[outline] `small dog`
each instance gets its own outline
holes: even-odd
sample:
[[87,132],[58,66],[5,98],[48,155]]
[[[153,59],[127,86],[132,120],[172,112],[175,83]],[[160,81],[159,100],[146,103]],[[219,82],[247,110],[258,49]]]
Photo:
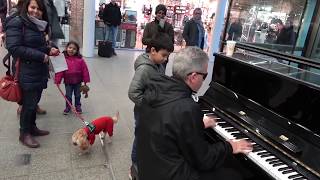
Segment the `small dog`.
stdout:
[[95,139],[95,135],[96,135],[100,133],[102,138],[104,139],[106,133],[108,133],[109,137],[113,137],[113,128],[114,124],[118,122],[119,118],[119,113],[118,111],[114,117],[104,116],[96,119],[91,122],[91,124],[95,126],[95,128],[92,134],[87,126],[79,129],[72,135],[72,141],[73,145],[77,146],[81,149],[80,150],[84,151],[88,150],[90,146],[94,143]]

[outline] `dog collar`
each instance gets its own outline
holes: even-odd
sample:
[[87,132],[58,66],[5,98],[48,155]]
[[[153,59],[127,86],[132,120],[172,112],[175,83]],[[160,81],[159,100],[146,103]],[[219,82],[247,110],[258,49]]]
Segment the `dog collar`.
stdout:
[[96,127],[90,122],[90,123],[85,121],[85,123],[87,127],[88,128],[90,133],[93,133]]

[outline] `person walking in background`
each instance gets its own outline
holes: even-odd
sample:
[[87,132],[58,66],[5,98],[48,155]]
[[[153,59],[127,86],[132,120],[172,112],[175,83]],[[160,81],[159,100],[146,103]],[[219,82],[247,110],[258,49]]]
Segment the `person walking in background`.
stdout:
[[[155,11],[155,15],[156,15],[155,19],[151,22],[147,23],[144,29],[143,34],[142,41],[143,45],[146,45],[147,47],[146,49],[150,48],[150,43],[152,39],[153,36],[159,32],[161,32],[167,34],[174,45],[174,33],[173,26],[169,23],[166,21],[165,16],[166,18],[167,9],[165,5],[161,4],[160,4],[156,7]],[[168,60],[163,63],[163,65],[165,68],[168,61]]]
[[276,44],[293,45],[294,45],[296,37],[296,33],[294,31],[293,21],[289,18],[288,18],[285,23],[284,25],[279,23],[278,24],[278,32],[279,32],[277,36],[276,43]]
[[[82,113],[81,102],[80,103],[81,95],[80,90],[81,84],[83,81],[85,86],[89,81],[90,83],[90,78],[88,68],[85,62],[80,53],[80,49],[79,45],[75,42],[73,41],[69,41],[71,42],[67,43],[66,48],[63,52],[65,56],[68,67],[68,70],[61,72],[55,74],[55,84],[61,84],[62,78],[64,79],[65,88],[66,92],[66,97],[71,104],[72,102],[72,94],[74,94],[75,100],[75,104],[76,110],[78,113]],[[63,112],[64,116],[70,113],[71,108],[67,102],[66,101],[66,106],[64,111]]]
[[[224,163],[232,154],[252,152],[252,147],[251,143],[245,140],[232,140],[216,142],[212,144],[205,139],[203,131],[205,128],[214,127],[216,123],[213,116],[204,116],[200,109],[200,105],[192,98],[200,88],[207,75],[208,61],[209,59],[206,53],[197,47],[187,47],[176,54],[173,61],[172,72],[173,76],[169,77],[165,75],[150,76],[145,89],[143,97],[143,102],[139,109],[139,123],[137,127],[138,174],[140,180],[214,180],[212,179],[238,180],[242,179],[240,174],[235,169],[224,167]],[[211,123],[207,124],[205,119],[211,120]]]
[[241,19],[239,18],[235,20],[230,26],[227,34],[228,34],[227,40],[240,41],[241,35],[242,37],[242,26]]
[[7,13],[7,0],[0,0],[0,19],[2,24],[4,24]]
[[32,136],[41,136],[48,135],[50,131],[40,130],[36,124],[36,113],[37,105],[41,97],[42,92],[47,86],[49,71],[48,64],[49,60],[49,56],[55,56],[59,54],[59,50],[56,48],[48,46],[44,34],[48,32],[47,21],[47,15],[45,7],[42,0],[25,0],[19,16],[15,16],[6,23],[6,46],[9,52],[15,58],[19,58],[20,60],[19,82],[22,92],[22,110],[20,116],[20,132],[19,141],[28,147],[35,148],[39,147],[40,145]]
[[[174,47],[169,36],[164,33],[160,32],[155,34],[149,43],[146,53],[144,53],[138,56],[134,64],[134,68],[135,72],[134,76],[130,84],[128,92],[128,97],[135,103],[134,110],[135,127],[137,127],[139,123],[139,119],[140,115],[138,112],[139,107],[142,105],[143,98],[143,94],[145,89],[145,85],[151,75],[165,74],[165,68],[161,64],[166,61],[171,52],[173,52]],[[133,143],[131,156],[132,162],[132,166],[136,166],[137,161],[136,142],[137,144],[136,135],[135,137]],[[136,134],[136,128],[134,133]]]
[[112,42],[113,54],[113,55],[117,55],[114,49],[116,44],[116,40],[118,31],[118,27],[121,23],[122,16],[121,15],[120,7],[117,5],[116,0],[111,0],[109,4],[106,5],[103,11],[103,20],[106,26],[105,29],[105,40],[108,40]]
[[53,2],[53,0],[44,0],[45,7],[47,12],[49,29],[49,34],[48,32],[49,39],[52,43],[53,42],[56,47],[58,46],[58,39],[63,39],[65,38],[61,27],[59,17],[55,6]]
[[186,23],[184,27],[183,33],[182,35],[186,42],[186,46],[196,46],[202,49],[203,49],[204,45],[204,41],[205,31],[201,17],[202,16],[202,12],[201,8],[195,8],[193,12],[193,17]]

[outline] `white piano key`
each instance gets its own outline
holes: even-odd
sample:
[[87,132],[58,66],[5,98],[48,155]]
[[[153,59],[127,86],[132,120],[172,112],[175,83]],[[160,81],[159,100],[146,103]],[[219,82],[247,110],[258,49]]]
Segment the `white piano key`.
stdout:
[[[255,152],[251,152],[247,154],[247,157],[269,174],[273,177],[278,180],[293,180],[288,178],[290,177],[288,176],[299,174],[299,173],[295,171],[287,174],[283,174],[282,172],[284,171],[279,171],[279,168],[288,167],[286,164],[274,167],[273,168],[273,164],[271,164],[265,160],[272,158],[277,158],[277,157],[273,155],[266,157],[260,157],[262,156],[257,154],[259,153],[268,152],[267,150],[263,150],[261,151]],[[231,133],[240,133],[240,131],[229,132],[225,130],[230,129],[234,127],[228,127],[224,128],[218,125],[220,124],[224,124],[226,122],[218,122],[216,126],[214,129],[216,132],[224,138],[229,140],[234,139],[236,139],[235,136],[231,135]],[[245,139],[249,140],[249,138],[242,138]],[[256,144],[254,141],[252,144]],[[280,162],[282,161],[280,160],[279,160]]]

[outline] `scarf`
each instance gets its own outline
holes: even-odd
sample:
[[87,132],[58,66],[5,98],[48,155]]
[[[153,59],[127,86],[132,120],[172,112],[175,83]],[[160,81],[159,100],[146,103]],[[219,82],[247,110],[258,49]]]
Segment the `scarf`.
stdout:
[[34,17],[28,15],[29,20],[32,22],[37,26],[38,30],[43,32],[43,30],[44,32],[46,28],[48,23],[46,21],[38,19]]

